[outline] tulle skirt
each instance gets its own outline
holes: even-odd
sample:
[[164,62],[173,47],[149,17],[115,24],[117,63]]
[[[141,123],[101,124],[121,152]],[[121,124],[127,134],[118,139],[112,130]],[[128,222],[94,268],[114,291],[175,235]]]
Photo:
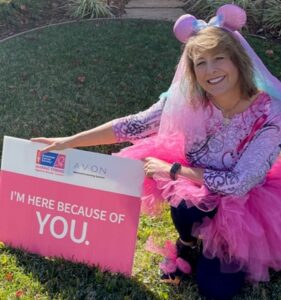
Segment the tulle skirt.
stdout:
[[217,209],[217,213],[212,220],[205,218],[203,224],[198,224],[194,226],[193,234],[203,240],[203,252],[205,256],[209,258],[218,257],[221,262],[221,268],[222,272],[233,272],[241,270],[245,271],[248,280],[255,282],[269,280],[269,275],[268,270],[271,268],[277,271],[281,270],[281,159],[279,158],[267,175],[264,184],[255,187],[246,195],[242,197],[234,197],[230,196],[222,197],[218,203]]
[[[269,268],[276,270],[281,270],[281,158],[278,158],[266,177],[264,183],[255,187],[244,196],[224,196],[212,193],[203,186],[199,186],[185,178],[181,177],[175,181],[171,180],[167,174],[156,173],[153,179],[145,178],[142,202],[142,211],[149,214],[155,214],[160,212],[161,203],[168,200],[169,205],[177,207],[184,198],[188,207],[195,206],[202,210],[207,211],[217,208],[217,213],[213,219],[205,218],[202,224],[194,224],[193,235],[202,240],[203,248],[203,254],[208,258],[220,258],[222,272],[236,272],[241,270],[245,272],[249,281],[256,282],[269,280]],[[168,160],[166,154],[168,149],[162,149],[162,153],[156,152],[157,145],[141,143],[125,149],[117,155],[141,159],[142,157],[153,156],[171,162],[176,160],[188,166],[184,157],[173,151]]]

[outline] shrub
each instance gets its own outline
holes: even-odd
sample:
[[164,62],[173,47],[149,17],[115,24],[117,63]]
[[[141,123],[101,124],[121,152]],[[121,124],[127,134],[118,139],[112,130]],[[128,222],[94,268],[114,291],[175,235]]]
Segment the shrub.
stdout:
[[216,7],[214,4],[215,1],[201,0],[195,1],[197,0],[188,0],[184,1],[184,8],[187,13],[195,16],[199,19],[202,19],[207,20],[212,16],[214,15],[214,10],[215,12]]
[[112,16],[112,13],[110,12],[110,8],[106,1],[104,0],[69,0],[69,11],[72,16],[79,18],[90,18],[88,19],[95,18]]
[[243,8],[247,13],[247,23],[253,32],[259,28],[261,11],[256,8],[262,5],[262,1],[238,0],[234,1],[216,0],[215,1],[209,0],[201,0],[197,1],[193,0],[186,0],[184,7],[187,13],[194,14],[197,18],[201,18],[207,20],[214,15],[217,9],[221,6],[225,4],[235,4]]
[[263,14],[263,26],[265,30],[270,32],[272,34],[280,37],[281,35],[281,0],[268,0],[270,1],[266,1]]

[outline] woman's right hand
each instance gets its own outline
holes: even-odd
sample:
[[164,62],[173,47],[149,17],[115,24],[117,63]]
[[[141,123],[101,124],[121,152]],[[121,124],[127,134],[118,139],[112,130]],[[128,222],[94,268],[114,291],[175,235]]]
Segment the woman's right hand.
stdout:
[[108,144],[112,144],[117,142],[116,138],[111,121],[89,130],[83,131],[68,137],[45,138],[45,137],[32,138],[31,141],[34,142],[44,143],[48,145],[40,151],[45,152],[55,150],[62,150],[67,148],[84,147],[102,145]]
[[31,138],[31,141],[41,143],[48,144],[48,146],[39,151],[43,152],[46,152],[54,150],[63,150],[70,147],[69,141],[70,143],[70,137],[63,137],[51,138],[39,137],[37,138]]

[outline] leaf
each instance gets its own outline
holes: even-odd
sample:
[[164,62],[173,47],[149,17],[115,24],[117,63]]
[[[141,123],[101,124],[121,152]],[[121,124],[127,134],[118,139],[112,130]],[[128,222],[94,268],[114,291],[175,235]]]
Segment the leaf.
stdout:
[[87,78],[83,75],[81,75],[76,78],[76,79],[78,83],[84,83],[86,79]]
[[265,51],[266,55],[270,57],[274,56],[274,51],[271,49],[269,49]]
[[5,275],[5,279],[8,281],[12,281],[14,277],[14,274],[11,272],[10,272]]
[[24,294],[25,293],[21,290],[17,290],[19,291],[16,291],[15,295],[17,298],[21,298]]
[[26,5],[20,5],[20,10],[24,12],[28,10],[27,9]]

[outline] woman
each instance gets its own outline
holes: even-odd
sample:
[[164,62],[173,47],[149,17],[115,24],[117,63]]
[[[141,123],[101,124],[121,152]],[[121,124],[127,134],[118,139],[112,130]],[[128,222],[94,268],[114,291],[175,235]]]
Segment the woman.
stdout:
[[[171,206],[171,215],[179,236],[176,245],[176,251],[162,250],[150,244],[152,250],[167,254],[167,259],[160,265],[164,271],[162,281],[177,283],[191,270],[195,272],[199,289],[201,293],[211,299],[229,299],[238,292],[246,278],[254,282],[269,280],[268,268],[281,269],[281,203],[279,195],[281,191],[281,163],[278,157],[281,140],[281,102],[275,96],[280,95],[281,83],[270,74],[247,43],[236,31],[245,24],[246,18],[244,11],[233,5],[225,5],[219,9],[216,16],[207,24],[189,15],[184,16],[176,22],[174,30],[179,40],[186,43],[185,48],[174,79],[169,91],[162,95],[159,101],[146,111],[109,122],[99,127],[69,137],[59,138],[37,138],[32,141],[47,143],[44,151],[58,150],[73,147],[115,143],[125,141],[134,141],[134,146],[123,149],[119,155],[144,160],[144,169],[147,176],[144,184],[143,207],[145,211],[152,213],[157,211],[157,206],[165,198]],[[197,247],[199,238],[202,243],[198,251]]]

